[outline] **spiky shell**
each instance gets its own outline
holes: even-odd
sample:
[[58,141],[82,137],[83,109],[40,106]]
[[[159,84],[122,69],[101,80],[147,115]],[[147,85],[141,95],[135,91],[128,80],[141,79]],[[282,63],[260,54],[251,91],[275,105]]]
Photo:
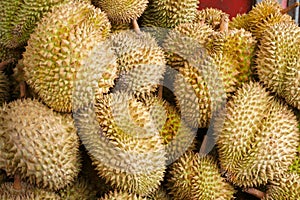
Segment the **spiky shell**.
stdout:
[[274,179],[276,175],[280,174],[288,170],[288,168],[292,163],[295,158],[297,148],[299,144],[299,131],[297,127],[297,121],[295,116],[291,110],[286,106],[274,100],[264,88],[257,83],[252,82],[245,84],[236,92],[231,101],[227,102],[226,113],[223,117],[224,123],[216,129],[217,144],[221,168],[225,171],[230,181],[236,185],[243,187],[253,187],[265,184]]
[[263,200],[295,200],[300,198],[300,178],[299,174],[293,173],[287,173],[279,177],[278,177],[276,181],[272,182],[268,187],[266,194]]
[[56,7],[51,13],[47,13],[42,19],[31,36],[26,47],[26,50],[23,55],[23,59],[26,81],[47,105],[57,111],[66,112],[71,112],[72,108],[71,104],[72,98],[73,82],[76,76],[76,72],[82,67],[84,61],[90,52],[99,42],[104,40],[108,34],[111,26],[105,14],[101,10],[85,2],[78,1],[72,2]]
[[146,200],[148,199],[140,196],[136,196],[138,195],[130,193],[123,191],[125,192],[115,190],[113,191],[108,192],[110,193],[105,194],[105,196],[104,197],[97,199],[100,200],[122,200],[120,199],[125,200]]
[[54,112],[44,105],[36,100],[25,99],[23,100],[17,100],[3,105],[0,111],[0,115],[1,127],[0,132],[1,138],[0,142],[6,145],[1,145],[0,168],[4,169],[8,175],[12,175],[19,171],[21,176],[31,183],[50,190],[56,190],[64,187],[73,181],[77,176],[79,172],[80,164],[78,148],[79,146],[79,140],[73,123],[73,119],[69,115],[63,116]]
[[265,0],[261,2],[256,4],[249,12],[247,18],[248,25],[249,29],[246,30],[248,30],[259,40],[264,34],[264,32],[267,27],[280,22],[287,23],[294,23],[294,22],[291,16],[287,14],[282,14],[281,12],[282,8],[278,1],[274,0]]
[[165,188],[161,187],[152,194],[148,196],[147,197],[148,200],[171,200],[171,198],[168,194]]
[[128,23],[132,21],[130,20],[135,20],[139,18],[145,10],[147,8],[148,0],[93,0],[92,3],[96,6],[100,8],[106,13],[110,21],[114,23]]
[[0,198],[4,200],[14,200],[18,199],[27,200],[33,200],[31,199],[38,200],[51,200],[56,199],[54,200],[59,200],[61,199],[59,195],[58,195],[54,192],[52,192],[41,189],[36,188],[32,185],[27,184],[25,183],[21,183],[21,190],[19,190],[15,189],[13,183],[9,182],[7,182],[0,185]]
[[242,29],[249,30],[248,25],[248,21],[247,23],[248,17],[249,16],[245,13],[241,14],[238,14],[229,21],[229,29]]
[[204,8],[206,9],[199,10],[197,11],[196,16],[194,21],[197,22],[203,22],[208,25],[212,27],[214,31],[215,30],[218,30],[220,27],[221,19],[224,15],[228,17],[229,17],[229,15],[221,10],[214,8]]
[[10,95],[9,92],[9,84],[7,76],[3,73],[5,72],[0,71],[0,105],[1,107],[3,103],[8,101]]
[[189,151],[181,157],[181,158],[171,165],[168,176],[167,183],[167,187],[174,199],[221,199],[232,199],[235,192],[234,187],[224,181],[226,180],[222,178],[220,173],[216,162],[211,157],[205,156],[201,156],[197,153]]
[[148,95],[156,90],[160,82],[163,78],[165,72],[166,64],[164,53],[161,47],[159,47],[155,39],[148,33],[142,32],[141,34],[137,34],[132,31],[123,31],[116,34],[112,35],[111,39],[113,47],[112,47],[115,52],[117,59],[118,67],[120,72],[120,76],[116,85],[115,89],[132,93],[138,96],[143,96]]
[[300,28],[294,24],[279,23],[275,25],[270,27],[266,30],[259,46],[259,49],[256,54],[257,56],[256,63],[257,73],[259,78],[265,85],[268,88],[279,96],[284,98],[287,103],[299,109],[300,109],[300,81],[299,83],[300,75],[300,56],[299,52],[300,44]]

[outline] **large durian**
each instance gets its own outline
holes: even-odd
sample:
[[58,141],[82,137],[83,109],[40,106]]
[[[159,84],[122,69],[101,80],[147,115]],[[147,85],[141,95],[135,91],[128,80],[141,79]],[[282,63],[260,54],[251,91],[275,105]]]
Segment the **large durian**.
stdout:
[[264,84],[267,88],[274,92],[279,96],[285,99],[287,103],[299,109],[300,109],[300,56],[299,52],[300,44],[300,28],[296,24],[286,23],[279,23],[270,27],[265,31],[260,43],[258,51],[256,53],[257,57],[256,62],[257,73],[259,78]]
[[[55,7],[52,12],[45,15],[38,24],[34,32],[31,36],[26,47],[26,50],[23,55],[23,60],[25,75],[25,80],[45,103],[56,111],[69,112],[73,109],[71,103],[72,99],[73,82],[76,77],[76,73],[85,63],[89,54],[94,47],[98,50],[99,42],[105,40],[108,35],[111,26],[105,13],[86,2],[76,1]],[[105,81],[115,72],[113,65],[109,65],[106,76],[101,79]],[[93,75],[106,70],[100,67],[94,67],[95,70],[99,68],[100,72],[96,71]],[[103,61],[96,60],[87,64],[95,65]]]
[[226,108],[226,112],[224,116],[220,117],[224,122],[216,125],[215,131],[217,139],[216,143],[218,151],[220,164],[222,169],[229,180],[236,185],[242,187],[254,187],[263,185],[273,180],[278,175],[286,172],[294,160],[296,155],[297,148],[299,144],[299,131],[297,127],[298,123],[294,114],[287,106],[274,100],[264,88],[257,83],[251,82],[243,85],[236,93],[228,103]]
[[9,84],[7,76],[5,75],[3,71],[0,71],[0,105],[1,107],[3,103],[8,101],[9,97],[10,97],[9,90]]
[[106,13],[109,19],[112,23],[118,23],[116,24],[124,23],[128,23],[132,20],[136,20],[140,17],[147,7],[148,1],[149,0],[92,0],[92,3],[96,6],[100,8]]
[[202,156],[198,153],[194,153],[189,151],[180,158],[174,163],[170,167],[167,178],[167,188],[175,200],[188,199],[186,200],[199,199],[228,199],[228,200],[232,199],[235,192],[234,188],[222,178],[218,168],[217,164],[212,157],[206,156]]
[[0,152],[0,168],[5,170],[9,176],[19,172],[22,179],[26,179],[30,183],[51,190],[56,190],[64,187],[74,181],[78,174],[80,168],[79,149],[79,140],[72,119],[70,115],[62,115],[54,112],[46,106],[36,100],[26,99],[22,100],[17,100],[4,105],[0,110]]

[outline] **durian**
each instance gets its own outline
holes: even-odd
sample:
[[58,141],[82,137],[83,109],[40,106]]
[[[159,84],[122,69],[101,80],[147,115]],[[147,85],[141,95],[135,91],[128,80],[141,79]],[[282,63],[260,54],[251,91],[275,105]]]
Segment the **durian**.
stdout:
[[225,14],[228,18],[229,16],[230,15],[226,13],[221,10],[214,8],[204,8],[206,9],[199,10],[197,11],[196,16],[194,21],[197,22],[203,22],[208,25],[212,27],[212,29],[216,31],[219,30],[221,22],[221,19]]
[[172,196],[174,200],[179,199],[220,199],[232,199],[235,192],[234,188],[222,178],[220,173],[216,162],[211,157],[205,156],[201,156],[200,154],[189,151],[180,158],[176,162],[172,164],[168,173],[167,184],[167,188]]
[[0,152],[0,168],[5,170],[9,176],[16,173],[20,173],[21,178],[42,188],[53,190],[57,190],[62,188],[74,181],[78,174],[80,166],[79,149],[79,141],[73,121],[70,115],[62,115],[54,112],[44,105],[36,100],[26,99],[22,100],[17,100],[4,105],[0,110]]
[[299,144],[299,131],[297,127],[297,121],[295,116],[291,110],[285,105],[274,100],[264,88],[257,83],[251,82],[243,85],[226,105],[226,112],[221,118],[224,123],[216,123],[215,132],[217,138],[216,142],[217,146],[220,164],[222,169],[230,182],[241,187],[255,187],[266,184],[270,181],[274,180],[275,176],[286,172],[294,160],[296,155],[296,151]]
[[[38,24],[34,32],[31,36],[26,47],[23,57],[24,68],[26,81],[29,85],[47,105],[57,111],[66,112],[71,112],[72,108],[71,104],[72,98],[73,82],[76,76],[76,73],[84,64],[85,59],[91,59],[87,57],[94,47],[98,48],[97,44],[106,39],[110,30],[111,26],[105,13],[86,2],[74,1],[54,8],[52,12],[45,15]],[[102,61],[96,59],[92,64],[96,64]],[[109,70],[114,71],[110,65]],[[100,73],[104,70],[100,67]],[[110,71],[106,75],[111,76]],[[106,80],[109,77],[102,77]]]
[[106,13],[109,19],[112,23],[120,24],[121,23],[128,23],[132,21],[130,20],[136,20],[140,17],[147,7],[148,3],[148,0],[93,0],[92,3]]
[[258,51],[256,53],[257,57],[256,62],[257,73],[259,78],[264,84],[267,88],[274,92],[279,96],[285,99],[287,103],[299,109],[300,109],[300,57],[299,53],[300,43],[300,28],[296,24],[286,23],[279,23],[270,27],[265,31],[260,43]]
[[104,195],[104,197],[97,199],[100,200],[147,200],[147,198],[139,196],[135,194],[129,193],[125,191],[121,191],[113,190],[115,191],[110,191],[110,192]]
[[8,101],[10,96],[9,91],[9,84],[7,76],[5,75],[3,71],[0,71],[0,108],[3,104],[3,103]]

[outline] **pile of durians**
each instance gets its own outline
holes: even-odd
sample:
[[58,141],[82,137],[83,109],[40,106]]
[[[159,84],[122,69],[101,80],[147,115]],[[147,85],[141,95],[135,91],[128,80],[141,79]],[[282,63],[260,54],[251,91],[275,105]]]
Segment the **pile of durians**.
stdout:
[[105,200],[112,199],[150,199],[155,200],[176,199],[227,200],[236,198],[239,190],[263,200],[300,199],[300,50],[300,28],[287,12],[298,4],[284,10],[276,0],[265,0],[255,5],[249,12],[230,19],[229,15],[218,9],[208,8],[198,11],[198,0],[48,0],[1,0],[0,12],[0,199],[68,199],[72,200],[93,199]]

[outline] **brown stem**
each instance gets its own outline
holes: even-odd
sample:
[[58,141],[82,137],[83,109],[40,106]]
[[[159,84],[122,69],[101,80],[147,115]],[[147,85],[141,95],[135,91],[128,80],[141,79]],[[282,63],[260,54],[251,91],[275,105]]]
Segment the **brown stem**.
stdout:
[[13,61],[14,60],[10,59],[8,60],[2,61],[0,64],[0,69],[1,71],[5,69],[7,65]]
[[23,80],[19,85],[20,89],[20,98],[25,98],[26,96],[26,84]]
[[206,146],[207,148],[208,139],[207,135],[204,135],[204,136],[200,149],[199,153],[202,154],[206,153],[205,152]]
[[134,30],[137,34],[141,34],[141,31],[139,26],[137,22],[137,19],[133,19],[132,21],[132,25]]
[[281,10],[281,13],[284,14],[285,14],[297,7],[300,6],[300,3],[298,2],[295,3],[286,8]]
[[262,199],[265,195],[265,193],[255,188],[246,188],[248,189],[244,189],[244,193],[245,192],[254,196],[260,199]]
[[13,188],[16,190],[22,190],[21,179],[19,173],[16,173],[14,176]]
[[228,31],[229,19],[230,18],[226,15],[223,15],[221,19],[220,27],[220,31],[223,32],[224,32]]
[[163,85],[159,85],[158,94],[158,96],[161,100],[163,96]]

